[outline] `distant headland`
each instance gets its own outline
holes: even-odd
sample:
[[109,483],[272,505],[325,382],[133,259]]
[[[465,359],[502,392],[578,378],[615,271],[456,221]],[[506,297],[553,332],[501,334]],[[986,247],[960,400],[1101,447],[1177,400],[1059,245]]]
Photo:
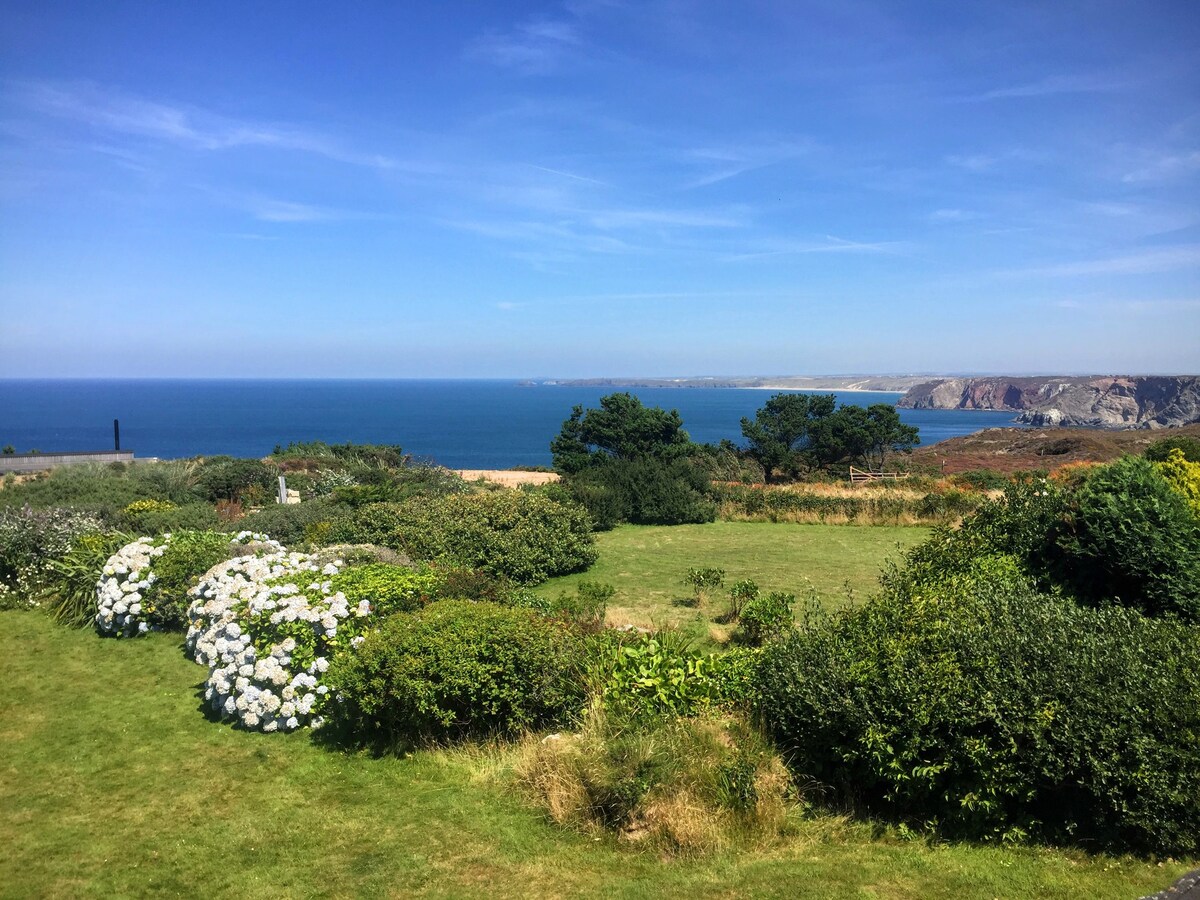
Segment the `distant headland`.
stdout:
[[1200,375],[1013,376],[956,377],[921,375],[847,375],[843,376],[749,376],[741,377],[703,376],[639,378],[623,377],[529,381],[525,384],[625,388],[739,388],[744,389],[862,391],[903,393],[896,405],[901,408],[924,409],[1012,411],[1018,422],[1036,426],[1064,426],[1155,429],[1200,423]]

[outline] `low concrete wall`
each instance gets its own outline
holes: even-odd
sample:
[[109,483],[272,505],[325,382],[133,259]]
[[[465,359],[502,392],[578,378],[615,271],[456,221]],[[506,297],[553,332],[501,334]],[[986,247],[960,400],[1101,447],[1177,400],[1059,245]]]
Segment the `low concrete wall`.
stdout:
[[134,452],[130,450],[120,451],[97,451],[27,454],[0,454],[0,473],[24,473],[42,471],[62,466],[89,463],[134,462]]

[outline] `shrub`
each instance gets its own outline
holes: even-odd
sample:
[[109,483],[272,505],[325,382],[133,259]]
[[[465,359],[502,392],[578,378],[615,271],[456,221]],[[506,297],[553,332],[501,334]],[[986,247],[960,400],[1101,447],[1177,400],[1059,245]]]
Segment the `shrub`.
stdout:
[[141,463],[119,472],[99,463],[59,467],[48,474],[5,489],[3,503],[14,506],[29,506],[36,509],[66,506],[99,514],[109,522],[114,522],[120,511],[132,502],[143,499],[157,499],[180,504],[195,500],[191,485],[195,465],[185,462]]
[[547,614],[559,618],[572,624],[583,631],[593,631],[603,628],[608,602],[615,595],[616,589],[610,584],[586,581],[580,581],[576,586],[576,591],[573,595],[563,592],[549,606]]
[[331,591],[343,593],[350,605],[355,605],[364,600],[369,601],[373,615],[383,618],[397,612],[412,612],[426,604],[439,587],[439,579],[435,575],[416,572],[406,567],[377,563],[349,567],[330,579]]
[[693,567],[688,570],[684,577],[684,583],[692,586],[694,601],[697,606],[702,606],[709,593],[723,586],[725,573],[724,569],[712,567]]
[[265,503],[278,492],[278,469],[257,460],[219,457],[208,461],[201,470],[197,478],[196,489],[208,500],[214,502],[220,500],[241,500],[249,504]]
[[577,499],[608,528],[620,520],[635,524],[667,525],[712,522],[717,509],[708,496],[709,482],[703,471],[687,460],[664,461],[653,458],[631,460],[610,458],[589,466],[568,478],[568,486]]
[[137,534],[159,534],[181,531],[205,531],[215,529],[221,525],[221,519],[214,507],[207,503],[192,503],[180,506],[168,501],[149,499],[135,501],[124,508],[116,520],[121,529]]
[[785,828],[787,812],[786,793],[791,782],[777,753],[756,729],[737,716],[705,716],[648,723],[636,728],[611,724],[602,713],[591,717],[581,733],[528,740],[517,774],[529,795],[557,824],[593,831],[612,829],[625,841],[644,843],[673,854],[695,854],[774,838]]
[[497,733],[507,734],[561,722],[577,711],[582,699],[579,675],[580,658],[577,639],[532,612],[485,603],[446,600],[414,613],[393,615],[363,641],[356,653],[338,657],[329,675],[338,699],[329,709],[332,720],[351,740],[382,748],[394,748],[427,741]]
[[334,522],[327,538],[332,541],[369,542],[402,549],[415,559],[480,570],[524,584],[538,583],[553,575],[565,574],[587,568],[597,559],[587,515],[578,505],[559,503],[537,492],[505,491],[483,494],[464,494],[410,501],[400,504],[372,504]]
[[764,649],[758,677],[758,709],[789,757],[794,773],[829,786],[831,802],[918,826],[933,825],[945,836],[987,840],[1031,838],[1119,851],[1195,854],[1200,846],[1200,634],[1195,627],[1144,618],[1139,612],[1114,606],[1096,610],[1037,594],[1011,559],[982,560],[974,570],[927,581],[908,592],[890,590],[861,609],[807,621],[801,629]]
[[143,537],[125,545],[109,558],[96,585],[96,626],[103,635],[130,636],[152,630],[171,630],[183,627],[189,602],[187,591],[213,565],[235,554],[245,534],[231,540],[228,535],[212,532],[181,532],[153,538]]
[[1192,513],[1185,498],[1171,487],[1152,462],[1136,457],[1127,457],[1095,471],[1075,495],[1066,528],[1058,540],[1070,566],[1066,576],[1080,599],[1096,604],[1110,599],[1152,615],[1173,614],[1192,622],[1200,622],[1200,523]]
[[1188,461],[1182,450],[1175,448],[1170,451],[1166,460],[1158,464],[1158,469],[1171,487],[1184,497],[1195,516],[1200,518],[1200,462]]
[[759,585],[751,579],[745,579],[735,583],[729,590],[730,600],[730,606],[728,612],[724,618],[728,621],[733,622],[739,619],[746,604],[759,596]]
[[979,469],[955,474],[951,479],[953,483],[960,484],[979,491],[1004,489],[1010,483],[1010,477],[1004,473],[986,469]]
[[741,612],[739,627],[735,635],[738,640],[751,646],[759,646],[781,637],[791,630],[794,624],[794,611],[795,595],[782,592],[773,592],[764,596],[756,595],[747,601]]
[[82,536],[103,530],[102,520],[97,514],[67,509],[0,510],[0,582],[10,605],[19,606],[36,605],[51,575],[51,562],[65,556]]
[[1169,459],[1173,450],[1179,450],[1182,454],[1185,461],[1195,463],[1200,463],[1200,439],[1185,435],[1178,435],[1154,441],[1145,451],[1145,458],[1157,462],[1164,462]]
[[249,729],[270,732],[320,727],[330,688],[323,682],[332,660],[362,640],[363,633],[377,621],[367,599],[352,606],[343,594],[333,591],[330,583],[340,570],[336,561],[321,565],[315,556],[288,552],[276,541],[248,546],[251,552],[212,568],[192,592],[186,647],[196,661],[208,668],[204,696],[213,710]]
[[349,511],[347,506],[326,500],[320,499],[296,504],[284,504],[272,503],[243,517],[228,526],[229,530],[248,530],[269,535],[287,546],[297,546],[308,542],[310,530],[319,523],[330,522]]

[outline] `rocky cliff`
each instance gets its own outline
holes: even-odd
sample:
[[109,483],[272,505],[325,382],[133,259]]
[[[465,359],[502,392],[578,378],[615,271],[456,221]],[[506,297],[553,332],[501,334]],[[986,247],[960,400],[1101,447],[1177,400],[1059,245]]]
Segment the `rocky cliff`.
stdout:
[[1118,428],[1164,428],[1200,422],[1200,376],[1113,376],[1091,377],[1053,376],[1049,377],[1003,377],[938,379],[913,386],[897,404],[901,407],[920,409],[954,409],[1009,410],[1019,413],[1016,421],[1039,426],[1084,426]]

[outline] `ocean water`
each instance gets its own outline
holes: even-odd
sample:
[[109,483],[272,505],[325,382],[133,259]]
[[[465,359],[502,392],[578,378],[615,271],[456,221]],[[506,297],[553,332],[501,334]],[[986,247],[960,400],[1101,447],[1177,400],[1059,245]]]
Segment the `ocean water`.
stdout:
[[[507,380],[0,380],[0,446],[11,444],[18,452],[104,450],[113,447],[112,419],[120,419],[122,449],[132,449],[138,457],[178,458],[221,454],[258,458],[291,441],[312,441],[398,444],[413,456],[453,468],[499,468],[550,464],[549,444],[575,405],[597,406],[601,396],[622,389],[549,385],[527,386]],[[770,390],[713,388],[630,388],[646,405],[678,410],[692,439],[699,442],[740,441],[740,418],[753,415],[771,395]],[[900,410],[901,421],[919,427],[922,445],[1012,422],[1012,413]],[[840,393],[839,401],[852,404],[895,403],[899,393]]]

